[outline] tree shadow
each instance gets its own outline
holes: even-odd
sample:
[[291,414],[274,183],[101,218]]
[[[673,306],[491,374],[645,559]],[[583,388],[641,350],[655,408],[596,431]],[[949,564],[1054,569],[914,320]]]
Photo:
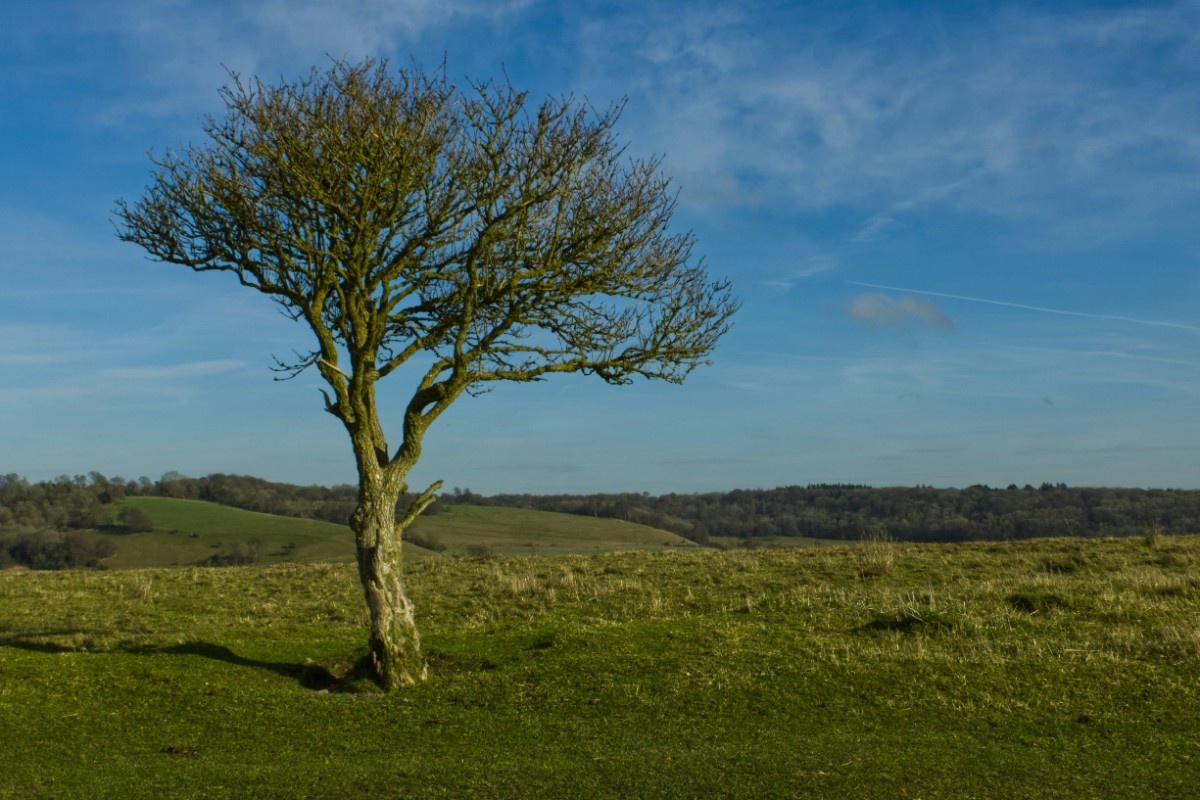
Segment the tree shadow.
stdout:
[[[170,646],[147,646],[117,645],[106,650],[93,652],[119,652],[138,655],[193,655],[237,666],[268,671],[297,681],[303,688],[315,691],[329,690],[339,682],[339,678],[326,668],[316,664],[298,664],[258,660],[239,655],[223,645],[201,641],[194,641]],[[34,652],[53,654],[88,652],[80,649],[44,641],[0,635],[0,647],[9,647]]]

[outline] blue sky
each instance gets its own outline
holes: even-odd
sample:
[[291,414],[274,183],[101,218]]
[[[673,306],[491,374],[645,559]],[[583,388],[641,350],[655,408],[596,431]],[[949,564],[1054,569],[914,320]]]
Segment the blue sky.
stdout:
[[[711,273],[731,278],[745,305],[710,366],[679,386],[644,383],[618,389],[571,375],[460,400],[431,430],[412,485],[439,479],[480,492],[700,491],[822,482],[948,486],[1041,483],[1200,488],[1200,3],[1057,3],[550,2],[546,0],[82,0],[0,3],[0,470],[39,479],[94,470],[127,476],[235,472],[300,483],[350,483],[355,477],[346,434],[322,408],[317,375],[273,382],[272,357],[307,347],[305,331],[230,278],[148,261],[112,232],[113,202],[138,197],[150,172],[146,154],[200,139],[199,118],[222,111],[217,94],[229,70],[294,79],[333,55],[446,64],[452,78],[509,76],[536,95],[572,93],[600,104],[629,98],[618,131],[633,155],[660,156],[680,191],[679,228],[693,230]],[[393,432],[407,387],[399,375],[385,389]]]

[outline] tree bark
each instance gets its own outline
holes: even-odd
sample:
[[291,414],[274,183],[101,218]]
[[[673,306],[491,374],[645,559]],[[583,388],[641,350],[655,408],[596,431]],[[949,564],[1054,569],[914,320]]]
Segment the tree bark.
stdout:
[[390,489],[384,481],[361,480],[358,506],[351,517],[351,527],[355,535],[358,567],[370,618],[370,660],[375,679],[384,691],[388,692],[423,681],[427,676],[427,668],[421,653],[420,640],[414,618],[414,608],[405,591],[402,569],[401,532],[394,521],[398,491]]

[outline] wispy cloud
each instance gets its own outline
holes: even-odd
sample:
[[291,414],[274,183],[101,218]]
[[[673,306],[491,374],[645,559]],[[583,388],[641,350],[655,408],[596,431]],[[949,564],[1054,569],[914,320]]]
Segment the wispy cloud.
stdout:
[[7,408],[36,408],[39,413],[78,414],[80,408],[97,401],[120,401],[138,407],[179,406],[187,403],[200,380],[237,372],[246,367],[244,362],[228,361],[206,361],[156,366],[118,367],[93,370],[81,370],[34,379],[0,389],[0,402]]
[[1120,322],[1200,333],[1200,327],[1178,322],[1138,318],[1120,315],[1104,314],[1055,308],[984,298],[908,288],[905,288],[853,281],[845,281],[849,285],[928,296],[1050,314]]
[[689,202],[719,207],[784,202],[807,209],[855,208],[865,215],[858,236],[876,238],[914,212],[931,209],[998,216],[1035,234],[1080,247],[1163,224],[1192,225],[1189,202],[1200,170],[1200,139],[1193,112],[1200,99],[1200,68],[1193,32],[1200,26],[1200,5],[1187,3],[1044,14],[1016,7],[962,20],[801,4],[751,3],[733,7],[717,3],[657,4],[587,23],[580,82],[598,96],[631,95],[630,116],[684,184]]
[[224,359],[222,360],[209,360],[178,364],[138,366],[107,369],[100,372],[100,376],[113,379],[143,382],[160,381],[171,381],[220,375],[240,370],[248,366],[246,361]]
[[90,358],[103,350],[64,326],[38,323],[1,323],[0,328],[0,339],[4,344],[0,354],[0,367],[39,367],[75,362]]
[[4,407],[30,407],[58,401],[78,403],[88,398],[130,399],[138,403],[181,402],[205,380],[249,370],[260,371],[266,382],[267,351],[261,350],[260,364],[240,358],[198,357],[192,355],[197,338],[208,341],[220,335],[221,326],[245,332],[247,323],[257,320],[236,314],[237,303],[227,316],[202,303],[193,312],[176,315],[165,325],[151,329],[108,331],[81,324],[49,323],[0,323],[0,341],[5,342],[0,354],[0,368],[5,368],[13,378],[0,392]]
[[414,43],[433,30],[466,20],[497,24],[533,4],[534,0],[353,0],[331,4],[322,0],[268,0],[250,3],[178,0],[165,7],[159,0],[123,0],[119,2],[87,5],[82,24],[96,33],[119,37],[133,62],[133,89],[123,102],[111,102],[100,121],[118,125],[128,118],[185,116],[190,123],[199,109],[212,108],[217,101],[214,89],[228,81],[223,69],[270,78],[282,69],[289,76],[325,62],[326,55],[351,58],[410,51]]
[[1066,385],[1111,387],[1119,385],[1151,389],[1191,397],[1200,397],[1200,361],[1121,350],[1005,345],[984,346],[979,360],[997,364],[1011,364],[1014,370],[1024,365],[1028,374],[1045,382]]
[[1200,382],[1172,381],[1153,368],[1114,368],[1110,360],[1078,358],[1076,353],[1028,348],[970,347],[933,353],[891,353],[846,364],[839,368],[829,394],[847,407],[852,402],[864,403],[877,413],[886,414],[886,408],[870,401],[886,397],[898,408],[916,403],[938,403],[957,414],[979,415],[994,401],[1038,411],[1048,408],[1043,399],[1048,397],[1057,402],[1052,407],[1078,408],[1082,405],[1123,405],[1123,399],[1105,400],[1114,385],[1124,385],[1135,391],[1165,390],[1191,396],[1200,388]]
[[334,4],[318,0],[269,0],[243,6],[238,4],[253,29],[248,33],[259,36],[268,31],[277,33],[282,49],[309,51],[320,47],[333,54],[345,53],[364,54],[392,48],[402,42],[412,41],[430,29],[440,27],[457,18],[478,18],[494,23],[531,5],[533,0],[378,0],[347,0]]

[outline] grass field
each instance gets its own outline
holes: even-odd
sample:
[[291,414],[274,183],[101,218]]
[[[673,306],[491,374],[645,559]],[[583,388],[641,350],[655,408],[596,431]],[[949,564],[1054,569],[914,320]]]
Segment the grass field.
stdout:
[[[347,527],[320,521],[273,516],[205,502],[156,497],[132,497],[121,502],[144,510],[154,523],[154,531],[134,534],[100,533],[117,545],[117,554],[105,562],[105,566],[116,569],[192,565],[217,554],[254,549],[257,563],[310,562],[337,563],[354,561],[353,537]],[[460,505],[440,514],[421,518],[413,528],[418,535],[431,538],[445,546],[444,554],[459,554],[484,548],[494,554],[588,553],[618,550],[655,550],[696,546],[691,542],[669,532],[622,521],[518,509]],[[405,545],[406,558],[418,560],[437,555],[414,545]]]
[[657,551],[680,548],[697,548],[694,543],[676,534],[639,524],[611,519],[585,517],[560,513],[491,506],[455,505],[447,512],[421,518],[414,527],[417,535],[430,536],[448,547],[446,553],[464,553],[471,545],[486,547],[494,553],[502,555],[561,554],[581,554],[620,550],[640,550]]
[[353,541],[347,527],[321,521],[290,518],[252,512],[207,502],[156,497],[130,497],[117,506],[134,506],[146,512],[155,525],[152,532],[127,534],[113,533],[101,534],[115,543],[118,552],[104,563],[107,568],[127,568],[188,565],[237,547],[254,547],[259,560],[264,563],[287,561],[351,562],[354,558]]
[[721,552],[701,550],[531,558],[431,559],[407,567],[432,672],[428,683],[392,696],[328,691],[363,645],[365,614],[352,566],[324,564],[57,573],[0,571],[0,798],[1072,798],[1194,798],[1200,777],[1200,536],[1153,540],[1047,540],[1007,544],[863,546]]

